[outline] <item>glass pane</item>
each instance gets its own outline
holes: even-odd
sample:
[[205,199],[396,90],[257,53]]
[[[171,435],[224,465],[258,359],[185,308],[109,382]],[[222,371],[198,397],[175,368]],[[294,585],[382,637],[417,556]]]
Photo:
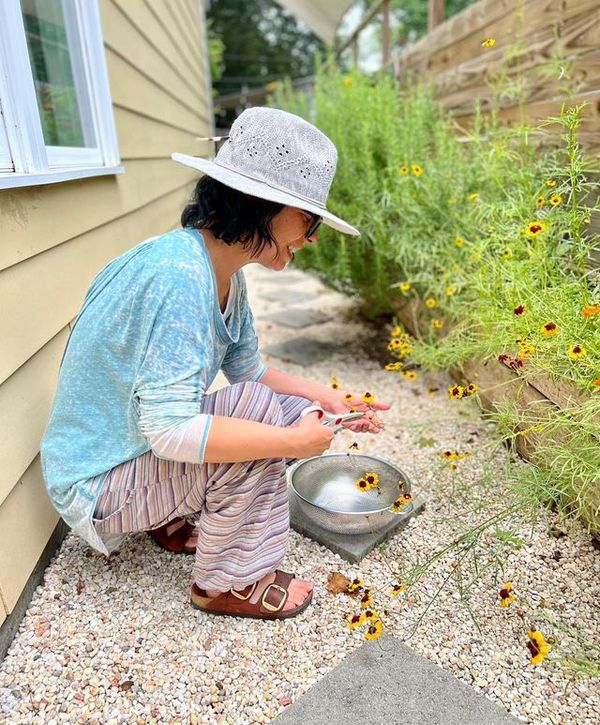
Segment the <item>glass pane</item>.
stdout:
[[88,97],[86,93],[80,49],[73,10],[66,18],[62,0],[21,0],[21,4],[30,59],[45,143],[50,146],[83,147],[96,146],[95,142]]
[[8,141],[6,133],[4,120],[1,107],[0,108],[0,171],[14,170],[8,144]]

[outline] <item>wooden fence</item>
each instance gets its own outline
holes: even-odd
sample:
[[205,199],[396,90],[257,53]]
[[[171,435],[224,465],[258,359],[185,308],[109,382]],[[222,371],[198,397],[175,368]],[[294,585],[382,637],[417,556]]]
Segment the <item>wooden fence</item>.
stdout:
[[[438,99],[453,115],[458,126],[466,131],[471,127],[476,101],[480,101],[484,112],[490,111],[494,97],[492,86],[513,90],[498,98],[500,118],[508,125],[518,124],[522,117],[533,124],[549,116],[558,115],[562,103],[567,100],[574,104],[589,102],[584,111],[580,135],[581,144],[592,153],[600,152],[600,0],[480,0],[435,28],[425,36],[402,52],[395,60],[394,72],[398,78],[430,76]],[[481,47],[482,40],[492,37],[496,43],[491,47]]]

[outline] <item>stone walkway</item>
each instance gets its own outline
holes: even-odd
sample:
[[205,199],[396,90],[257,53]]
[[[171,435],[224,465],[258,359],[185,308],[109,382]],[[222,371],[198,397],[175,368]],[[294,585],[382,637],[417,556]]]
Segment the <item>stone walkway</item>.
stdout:
[[[314,277],[292,270],[276,274],[254,266],[246,269],[250,298],[266,364],[327,384],[334,374],[345,389],[370,390],[394,406],[385,415],[386,429],[378,436],[355,436],[346,430],[336,436],[331,450],[345,451],[356,440],[363,451],[388,458],[405,470],[428,505],[423,513],[356,564],[292,530],[283,568],[315,581],[315,601],[302,617],[276,622],[210,617],[190,608],[188,594],[191,560],[159,550],[145,534],[131,535],[119,553],[107,560],[70,535],[49,567],[0,670],[0,723],[263,723],[281,715],[281,722],[320,723],[324,721],[440,723],[510,722],[509,713],[525,722],[576,725],[600,720],[600,697],[590,680],[570,678],[559,665],[548,660],[539,668],[530,667],[526,633],[532,623],[555,637],[561,653],[580,652],[582,640],[598,643],[597,612],[600,562],[585,533],[575,529],[569,537],[556,537],[560,525],[551,515],[533,525],[516,517],[501,524],[523,542],[504,557],[504,571],[498,576],[488,569],[474,586],[468,608],[459,602],[454,582],[438,590],[452,566],[443,558],[398,602],[384,592],[411,567],[434,554],[455,537],[463,525],[476,525],[503,506],[505,472],[526,465],[496,447],[493,428],[482,418],[475,401],[450,402],[444,393],[450,382],[443,374],[423,376],[413,383],[385,371],[368,352],[369,347],[386,345],[387,330],[376,335],[353,317],[354,300],[326,291]],[[365,579],[386,611],[384,638],[365,644],[361,631],[348,631],[345,618],[357,609],[353,599],[328,592],[327,579],[335,571]],[[523,599],[506,610],[498,608],[498,589],[510,577]],[[473,453],[452,474],[440,458],[439,451],[449,448]]]

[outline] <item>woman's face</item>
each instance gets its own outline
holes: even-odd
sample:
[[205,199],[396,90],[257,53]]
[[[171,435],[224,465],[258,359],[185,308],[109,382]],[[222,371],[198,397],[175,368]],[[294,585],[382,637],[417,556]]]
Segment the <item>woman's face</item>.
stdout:
[[308,212],[294,207],[286,206],[272,219],[271,226],[272,235],[276,241],[276,246],[271,245],[264,248],[259,256],[252,260],[270,269],[279,271],[283,269],[293,260],[295,252],[302,248],[307,244],[316,242],[318,238],[318,230],[308,240],[305,235],[315,220],[316,216]]

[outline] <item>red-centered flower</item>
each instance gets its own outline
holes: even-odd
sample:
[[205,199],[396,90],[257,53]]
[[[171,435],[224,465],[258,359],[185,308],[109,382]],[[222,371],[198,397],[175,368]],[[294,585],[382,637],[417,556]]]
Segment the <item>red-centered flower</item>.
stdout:
[[506,363],[509,359],[509,356],[506,354],[502,354],[498,356],[498,360],[502,363]]
[[514,309],[514,313],[515,315],[519,315],[523,314],[524,310],[524,306],[522,305],[520,305]]

